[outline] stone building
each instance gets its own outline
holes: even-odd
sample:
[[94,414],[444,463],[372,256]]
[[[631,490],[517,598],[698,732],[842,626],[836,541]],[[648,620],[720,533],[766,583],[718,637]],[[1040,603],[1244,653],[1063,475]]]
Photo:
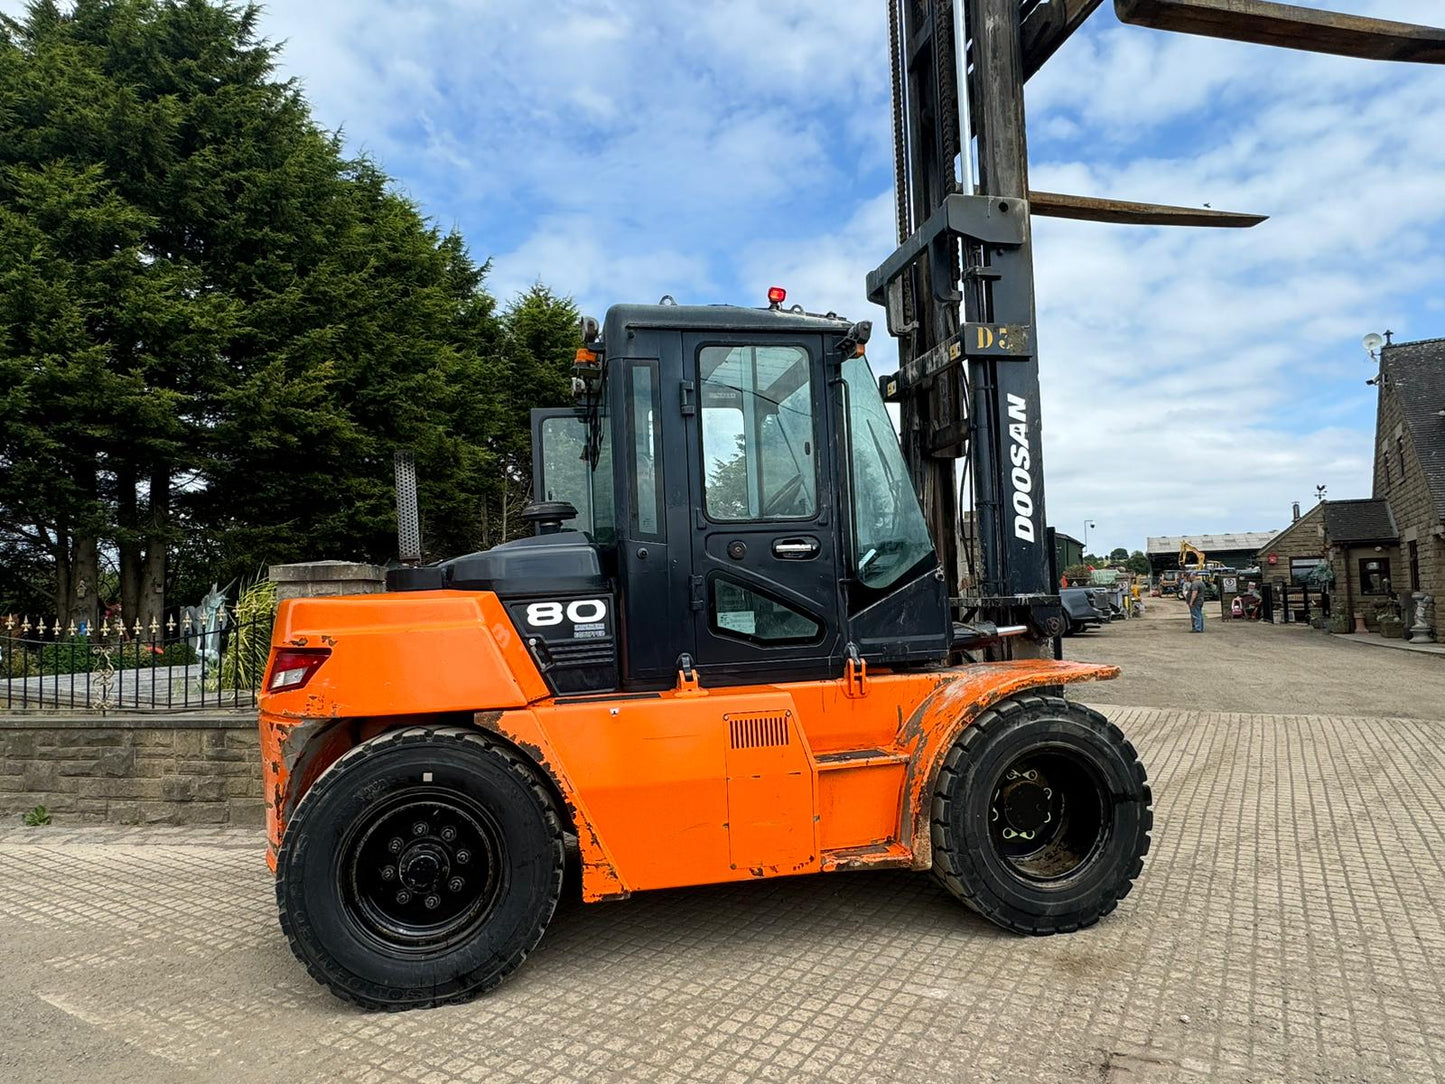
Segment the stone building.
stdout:
[[[1408,621],[1413,613],[1412,597],[1421,591],[1439,601],[1445,593],[1445,339],[1386,345],[1381,351],[1372,498],[1322,502],[1261,548],[1259,558],[1266,582],[1299,582],[1320,559],[1328,560],[1335,577],[1334,598],[1352,614],[1391,594],[1399,597]],[[1436,605],[1433,624],[1435,638],[1442,639],[1441,607]]]

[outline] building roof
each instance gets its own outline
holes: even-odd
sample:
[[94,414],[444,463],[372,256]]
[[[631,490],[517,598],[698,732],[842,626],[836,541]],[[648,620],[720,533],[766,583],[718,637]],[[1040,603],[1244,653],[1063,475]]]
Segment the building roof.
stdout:
[[1388,501],[1380,499],[1326,501],[1324,507],[1326,537],[1331,544],[1342,544],[1396,540],[1398,533]]
[[1382,365],[1389,384],[1396,393],[1431,495],[1436,516],[1445,520],[1445,418],[1440,412],[1445,411],[1445,338],[1389,345],[1383,348]]
[[1181,540],[1186,540],[1192,545],[1205,552],[1206,556],[1221,552],[1245,551],[1256,553],[1281,532],[1273,531],[1198,535],[1194,536],[1153,536],[1146,538],[1146,553],[1152,555],[1177,555]]

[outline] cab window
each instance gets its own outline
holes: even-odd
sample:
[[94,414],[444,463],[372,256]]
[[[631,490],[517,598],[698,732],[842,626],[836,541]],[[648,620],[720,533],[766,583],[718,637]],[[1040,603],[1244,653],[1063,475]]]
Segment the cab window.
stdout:
[[537,435],[542,445],[542,476],[535,480],[536,499],[540,501],[567,501],[577,508],[578,516],[563,526],[585,532],[593,541],[603,543],[611,541],[615,533],[613,521],[611,453],[604,424],[595,469],[586,457],[587,427],[581,416],[549,416],[541,420]]
[[878,390],[877,382],[865,357],[854,357],[843,363],[842,373],[847,395],[846,414],[853,518],[855,575],[862,584],[873,589],[886,589],[934,556],[934,548],[903,457],[897,435]]
[[817,472],[809,353],[799,346],[739,346],[704,346],[699,355],[705,510],[712,520],[806,519],[817,514]]

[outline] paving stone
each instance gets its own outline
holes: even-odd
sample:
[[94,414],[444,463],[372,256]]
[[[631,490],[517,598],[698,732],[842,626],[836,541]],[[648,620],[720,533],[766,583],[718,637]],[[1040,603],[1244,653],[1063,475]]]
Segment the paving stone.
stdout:
[[395,1015],[361,1014],[332,999],[292,960],[279,931],[259,832],[239,829],[81,827],[0,830],[0,969],[11,983],[182,1071],[244,1083],[296,1075],[326,1080],[929,1081],[1405,1081],[1445,1079],[1445,726],[1445,722],[1107,708],[1144,755],[1156,796],[1155,840],[1141,881],[1115,914],[1077,935],[1028,940],[999,932],[952,901],[921,874],[855,873],[643,894],[614,904],[564,903],[537,952],[498,990],[467,1005]]

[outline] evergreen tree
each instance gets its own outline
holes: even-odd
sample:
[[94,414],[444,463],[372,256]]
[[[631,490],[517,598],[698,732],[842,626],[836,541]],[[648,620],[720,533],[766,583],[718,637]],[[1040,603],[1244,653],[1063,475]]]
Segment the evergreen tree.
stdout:
[[259,37],[259,7],[194,0],[80,0],[68,11],[41,0],[20,20],[0,17],[0,549],[25,583],[0,579],[0,607],[33,600],[38,554],[53,570],[54,612],[65,618],[95,617],[102,563],[114,560],[126,619],[159,617],[167,587],[188,595],[268,563],[325,557],[384,560],[395,552],[391,454],[403,446],[417,452],[427,549],[435,555],[462,552],[518,532],[515,510],[531,482],[527,410],[566,402],[577,316],[570,302],[537,285],[500,314],[460,236],[439,234],[372,162],[345,157],[339,139],[317,128],[297,87],[273,77],[276,48]]

